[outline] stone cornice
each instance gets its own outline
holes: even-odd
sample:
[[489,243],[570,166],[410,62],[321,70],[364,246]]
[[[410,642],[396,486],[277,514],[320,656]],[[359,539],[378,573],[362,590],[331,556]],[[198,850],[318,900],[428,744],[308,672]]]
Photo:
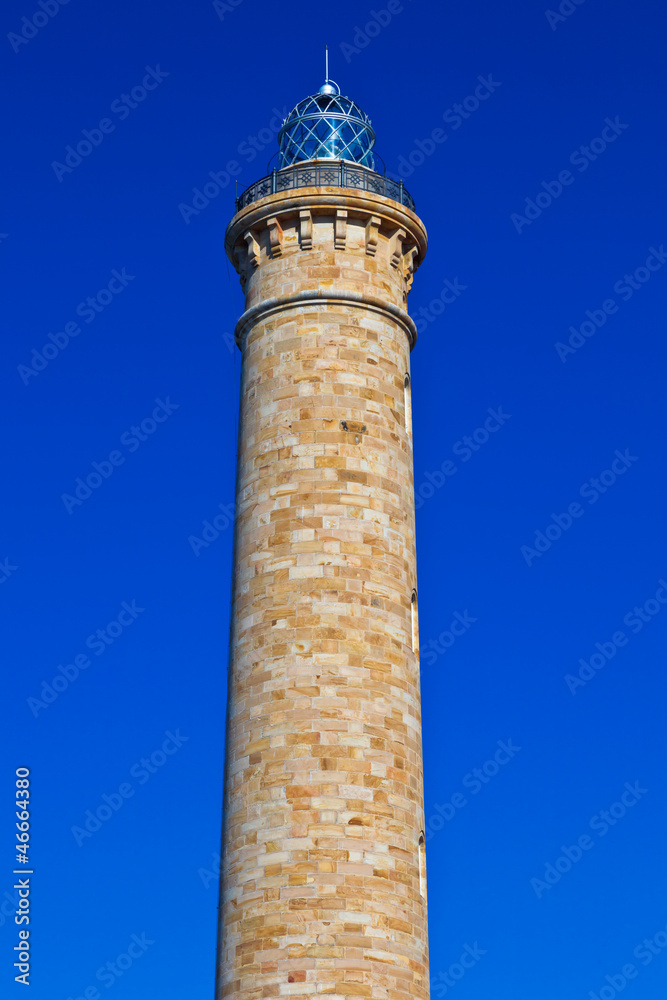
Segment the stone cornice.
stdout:
[[347,211],[349,215],[357,215],[362,218],[379,217],[381,229],[394,231],[398,228],[406,232],[408,242],[412,243],[417,251],[414,261],[414,270],[418,268],[426,253],[427,247],[427,233],[421,219],[407,207],[392,199],[366,191],[356,191],[350,188],[315,187],[277,192],[255,202],[238,212],[229,223],[225,238],[225,247],[230,260],[234,263],[234,250],[247,232],[255,227],[264,228],[270,219],[299,217],[300,212],[309,211],[314,215],[329,214],[335,217],[339,210]]
[[248,327],[266,318],[269,314],[311,303],[343,305],[379,312],[389,316],[403,327],[409,340],[410,350],[414,347],[417,337],[417,329],[415,323],[407,313],[394,304],[377,296],[355,292],[351,290],[323,289],[301,290],[289,296],[268,298],[245,311],[238,321],[235,330],[235,336],[238,346],[242,348],[243,337]]

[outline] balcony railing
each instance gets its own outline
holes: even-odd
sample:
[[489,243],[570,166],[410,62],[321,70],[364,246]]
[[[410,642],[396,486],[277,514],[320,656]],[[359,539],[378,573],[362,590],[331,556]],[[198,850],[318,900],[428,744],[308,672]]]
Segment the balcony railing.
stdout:
[[393,199],[415,212],[414,200],[404,186],[403,181],[396,181],[368,169],[356,166],[341,161],[330,165],[315,163],[308,165],[301,164],[275,171],[248,187],[236,200],[236,210],[239,211],[256,201],[273,193],[307,187],[340,187],[368,191]]

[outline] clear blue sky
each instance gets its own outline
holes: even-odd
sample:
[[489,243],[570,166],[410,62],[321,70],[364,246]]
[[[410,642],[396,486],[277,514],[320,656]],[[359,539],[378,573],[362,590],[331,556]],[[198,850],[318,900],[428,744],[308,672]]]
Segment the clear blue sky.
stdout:
[[[626,1000],[654,1000],[667,989],[664,727],[666,590],[664,379],[667,270],[664,178],[665,8],[655,0],[567,3],[559,19],[545,16],[546,0],[431,5],[422,0],[375,4],[291,5],[178,1],[64,5],[43,25],[37,0],[6,0],[0,33],[5,125],[0,228],[4,514],[0,545],[4,667],[1,896],[12,889],[13,770],[26,764],[33,770],[33,1000],[68,1000],[94,986],[120,1000],[212,996],[217,909],[213,870],[219,844],[232,529],[195,553],[190,540],[233,499],[238,359],[227,345],[242,302],[235,273],[228,279],[222,236],[233,209],[233,181],[196,215],[181,208],[233,160],[241,189],[262,176],[275,149],[271,123],[322,83],[324,42],[331,47],[331,74],[371,117],[388,171],[403,175],[430,233],[430,250],[409,300],[421,328],[413,368],[424,736],[433,996],[472,1000],[607,1000],[626,978]],[[10,969],[17,928],[3,915],[0,936],[0,994],[21,995]],[[76,833],[106,794],[115,810],[89,838]],[[61,665],[74,677],[48,706],[34,705]],[[132,963],[120,977],[102,969],[127,952],[135,934]],[[101,480],[89,497],[74,495],[77,480],[96,472]],[[467,944],[480,958],[457,982],[458,960]],[[92,145],[80,163],[65,151],[86,138]],[[374,9],[383,25],[365,31]]]

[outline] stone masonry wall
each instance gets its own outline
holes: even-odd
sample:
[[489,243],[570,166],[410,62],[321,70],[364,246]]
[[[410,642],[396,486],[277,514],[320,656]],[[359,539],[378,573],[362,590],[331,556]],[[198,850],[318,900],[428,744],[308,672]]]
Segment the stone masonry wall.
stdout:
[[405,297],[426,236],[418,219],[395,203],[373,196],[325,197],[320,189],[294,200],[271,197],[235,216],[228,233],[228,251],[242,275],[248,311],[237,328],[243,354],[227,748],[217,996],[242,1000],[267,997],[403,1000],[429,997],[425,885],[420,876],[420,834],[424,826],[419,669],[416,645],[416,575],[411,430],[406,424],[406,382],[414,327],[405,316]]

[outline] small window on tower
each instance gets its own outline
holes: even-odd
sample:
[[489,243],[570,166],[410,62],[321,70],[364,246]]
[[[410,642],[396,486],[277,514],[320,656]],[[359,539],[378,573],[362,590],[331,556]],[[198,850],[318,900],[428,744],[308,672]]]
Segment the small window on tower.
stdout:
[[405,424],[405,428],[409,438],[412,442],[412,420],[411,397],[411,382],[409,374],[406,372],[404,379],[404,402]]
[[427,899],[426,868],[425,835],[423,831],[422,831],[419,838],[419,844],[418,848],[419,852],[419,867],[420,893],[425,903]]
[[411,619],[412,641],[412,650],[418,657],[419,653],[418,642],[419,644],[418,623],[418,600],[417,591],[415,588],[412,592],[411,601]]

